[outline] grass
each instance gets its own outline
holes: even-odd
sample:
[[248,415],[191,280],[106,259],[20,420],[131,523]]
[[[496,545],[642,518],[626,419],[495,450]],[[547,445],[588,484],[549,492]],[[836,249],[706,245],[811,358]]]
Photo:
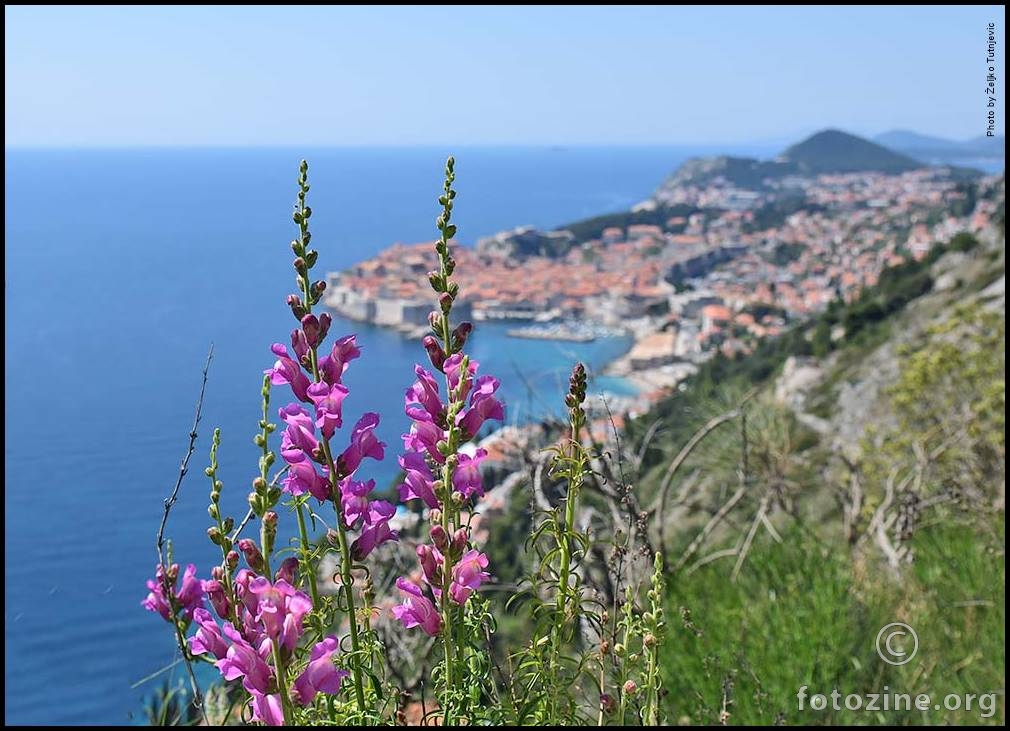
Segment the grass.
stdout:
[[[788,535],[781,546],[768,542],[755,548],[736,584],[729,581],[730,564],[717,562],[670,581],[667,610],[672,618],[680,615],[682,606],[690,610],[692,626],[678,626],[669,634],[661,659],[668,722],[719,723],[724,709],[732,725],[787,723],[848,725],[877,724],[1001,724],[1005,719],[1003,696],[1005,657],[1005,572],[1002,551],[1002,523],[983,529],[983,523],[926,527],[915,537],[916,563],[902,583],[896,583],[882,568],[852,560],[846,548],[817,543],[805,534]],[[950,694],[995,694],[996,712],[989,718],[965,710],[878,712],[825,709],[799,711],[797,691],[806,684],[808,693],[877,694],[887,685],[891,693],[930,694],[932,702]],[[874,642],[880,627],[899,620],[914,627],[921,641],[917,656],[905,666],[893,667],[878,659]]]

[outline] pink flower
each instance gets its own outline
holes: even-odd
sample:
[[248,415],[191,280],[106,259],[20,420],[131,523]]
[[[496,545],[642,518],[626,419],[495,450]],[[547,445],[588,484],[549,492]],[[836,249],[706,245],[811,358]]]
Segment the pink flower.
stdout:
[[297,558],[293,557],[289,557],[283,561],[274,576],[275,581],[282,580],[290,584],[294,584],[299,566],[299,562]]
[[248,590],[258,598],[256,621],[261,623],[267,636],[289,650],[293,650],[302,632],[302,622],[304,615],[312,610],[311,599],[305,594],[297,590],[286,581],[279,580],[273,584],[264,577],[257,577],[250,582]]
[[[461,369],[463,357],[463,353],[456,353],[448,358],[445,362],[444,367],[444,371],[448,378],[448,384],[451,390],[456,392],[456,398],[460,401],[465,401],[469,393],[472,386],[473,377],[477,372],[479,365],[477,361],[469,360],[466,375],[461,373]],[[460,382],[461,374],[463,378],[462,388],[460,388]]]
[[403,442],[406,449],[413,452],[425,452],[437,463],[444,464],[446,458],[437,449],[438,442],[443,440],[445,436],[444,430],[433,422],[421,421],[416,421],[412,423],[410,431],[402,436]]
[[367,482],[355,481],[350,478],[346,478],[340,482],[341,502],[341,508],[346,527],[352,528],[357,521],[367,515],[369,507],[368,496],[375,487],[375,480],[368,480]]
[[299,495],[308,492],[323,503],[330,498],[330,484],[328,478],[317,473],[311,461],[304,460],[289,464],[288,472],[282,483],[282,489],[292,495]]
[[306,706],[310,704],[318,693],[332,695],[339,692],[342,679],[348,676],[349,672],[337,668],[334,662],[334,656],[339,652],[339,643],[337,639],[331,636],[316,644],[311,651],[310,660],[306,668],[296,680],[293,687],[295,699],[302,705]]
[[401,577],[396,580],[397,588],[405,595],[403,604],[393,607],[392,612],[395,618],[401,621],[406,629],[419,626],[430,636],[435,636],[439,633],[441,626],[441,618],[433,603],[425,597],[421,589],[415,584]]
[[330,354],[320,359],[319,370],[324,381],[330,384],[336,384],[341,382],[342,376],[347,369],[350,361],[359,357],[361,352],[356,343],[356,335],[349,335],[335,341]]
[[339,461],[345,475],[350,475],[355,472],[364,458],[368,457],[378,460],[383,460],[385,444],[375,436],[374,431],[379,422],[379,414],[369,412],[364,414],[355,426],[352,432],[350,446],[339,456]]
[[[171,596],[182,617],[187,622],[191,620],[195,609],[203,607],[204,594],[202,581],[196,578],[196,567],[192,564],[187,565],[179,591],[175,589],[179,566],[173,563],[169,570],[169,580],[165,582],[165,576],[162,566],[157,566],[155,579],[146,581],[147,588],[151,591],[141,603],[147,610],[158,613],[167,621],[173,621]],[[170,594],[165,593],[166,583]]]
[[359,536],[352,544],[350,548],[352,556],[357,561],[363,560],[378,546],[388,541],[397,540],[398,536],[396,531],[391,530],[388,523],[395,512],[395,506],[385,501],[372,501],[369,506],[365,519],[364,528]]
[[469,598],[481,585],[485,581],[490,578],[490,574],[484,570],[488,567],[488,560],[487,556],[472,549],[461,557],[459,561],[452,568],[452,579],[449,592],[452,599],[458,604],[463,605]]
[[417,546],[416,552],[426,580],[437,597],[440,592],[440,588],[442,584],[442,568],[444,564],[444,557],[437,549],[427,545],[423,544]]
[[310,381],[298,363],[292,358],[283,344],[275,343],[271,346],[271,350],[278,358],[273,367],[263,372],[269,374],[273,385],[290,384],[295,397],[304,402],[309,401],[307,391]]
[[482,497],[484,493],[481,480],[480,463],[487,455],[486,449],[478,448],[472,457],[464,454],[460,454],[458,464],[452,475],[454,489],[466,498],[470,498],[474,493]]
[[221,619],[227,619],[230,612],[231,604],[227,594],[223,585],[220,581],[212,579],[208,581],[203,581],[203,589],[213,607]]
[[414,421],[439,422],[444,418],[445,410],[440,397],[437,383],[432,374],[419,365],[415,365],[414,369],[418,379],[405,393],[405,414]]
[[306,454],[310,459],[313,452],[318,446],[318,442],[315,436],[315,424],[308,411],[296,404],[290,404],[279,410],[279,418],[288,426],[282,437],[281,448],[281,453],[286,462],[293,464],[306,460]]
[[398,461],[405,472],[404,482],[398,486],[400,500],[405,502],[411,499],[420,499],[430,508],[439,508],[439,503],[435,495],[433,487],[434,478],[423,455],[415,452],[410,452],[400,457]]
[[260,722],[268,726],[285,726],[281,699],[278,693],[265,694],[251,691],[252,699],[250,705],[252,712],[251,720]]
[[462,427],[468,436],[472,437],[476,435],[483,424],[487,419],[504,420],[504,405],[493,396],[499,386],[499,381],[492,376],[486,375],[477,379],[473,393],[471,394],[469,407],[463,410],[457,417],[457,425]]
[[215,664],[225,681],[243,678],[243,686],[251,693],[265,694],[270,691],[273,679],[272,669],[266,661],[273,651],[270,638],[264,638],[255,650],[233,627],[230,622],[225,622],[223,629],[224,634],[232,642],[224,658],[219,659]]
[[193,655],[212,654],[217,660],[226,657],[228,646],[223,637],[220,629],[210,613],[206,609],[199,608],[194,611],[194,620],[198,626],[196,634],[188,639],[189,648]]
[[342,427],[342,403],[348,393],[348,389],[341,384],[314,383],[307,388],[308,395],[315,405],[317,417],[315,423],[320,429],[323,435],[328,439],[332,437],[336,429]]

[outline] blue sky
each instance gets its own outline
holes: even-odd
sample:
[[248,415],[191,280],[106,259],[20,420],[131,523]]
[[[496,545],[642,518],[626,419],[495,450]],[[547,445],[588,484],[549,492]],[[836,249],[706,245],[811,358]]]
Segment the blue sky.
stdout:
[[439,7],[250,7],[96,8],[9,7],[5,8],[5,139],[7,146],[256,145],[706,143],[787,142],[828,125],[867,135],[899,127],[960,139],[985,134],[986,23],[997,23],[999,88],[998,129],[1004,131],[1003,62],[1005,11],[1001,6],[951,7],[738,8],[721,6],[693,8],[629,7]]

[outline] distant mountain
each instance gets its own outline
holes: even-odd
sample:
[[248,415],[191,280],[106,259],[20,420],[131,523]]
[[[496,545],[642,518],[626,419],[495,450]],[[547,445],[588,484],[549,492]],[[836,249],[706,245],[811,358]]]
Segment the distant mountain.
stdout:
[[906,130],[893,130],[877,136],[875,142],[920,160],[934,164],[961,163],[975,159],[1001,159],[1005,157],[1005,138],[1001,136],[989,138],[983,135],[969,140],[959,141],[932,136]]
[[922,167],[920,162],[863,138],[836,130],[826,130],[817,133],[803,141],[788,148],[782,155],[780,159],[794,164],[800,172],[810,174],[856,172],[868,171],[897,174]]
[[781,178],[790,175],[809,175],[865,171],[895,174],[922,167],[923,163],[863,138],[836,130],[824,130],[788,148],[774,160],[762,160],[727,156],[689,159],[665,181],[660,190],[669,190],[686,185],[705,185],[720,177],[741,188],[758,189],[764,187],[764,180]]

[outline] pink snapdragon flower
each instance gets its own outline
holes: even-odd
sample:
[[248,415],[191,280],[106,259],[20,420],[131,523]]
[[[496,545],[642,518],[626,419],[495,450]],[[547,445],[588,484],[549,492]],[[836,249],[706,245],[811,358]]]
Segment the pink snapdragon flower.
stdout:
[[492,376],[486,375],[478,378],[470,398],[469,406],[457,416],[456,423],[471,437],[476,436],[486,419],[504,420],[504,406],[494,395],[499,386],[499,381]]
[[304,402],[309,402],[307,390],[310,384],[308,377],[298,362],[293,359],[284,345],[276,342],[271,347],[271,351],[278,357],[273,367],[263,372],[269,374],[273,385],[289,384],[296,398]]
[[307,492],[323,503],[330,498],[330,485],[329,480],[325,475],[321,475],[317,472],[311,461],[303,460],[289,463],[288,472],[281,484],[284,491],[296,496]]
[[425,421],[414,421],[411,426],[410,431],[402,436],[405,449],[411,452],[427,453],[436,463],[444,464],[445,456],[440,453],[437,447],[438,443],[445,438],[445,431],[433,422]]
[[217,623],[209,612],[201,607],[194,611],[194,620],[198,626],[196,634],[188,639],[189,648],[193,655],[211,654],[216,660],[225,658],[228,650],[228,646]]
[[339,641],[334,637],[330,636],[319,642],[312,649],[308,665],[295,682],[293,686],[293,694],[295,698],[301,705],[306,706],[310,704],[318,693],[333,695],[339,692],[342,679],[349,676],[349,671],[338,669],[334,663],[334,658],[339,651]]
[[[146,582],[147,587],[150,591],[148,595],[141,603],[147,610],[158,613],[167,621],[173,621],[171,595],[180,612],[180,616],[187,622],[191,620],[195,609],[203,607],[204,593],[202,581],[196,578],[196,566],[190,563],[185,571],[180,588],[176,592],[176,588],[179,566],[173,563],[169,570],[169,581],[165,582],[165,576],[162,566],[157,566],[155,578]],[[170,597],[165,593],[167,583]]]
[[[469,360],[466,373],[461,373],[463,357],[463,353],[456,353],[445,360],[444,371],[447,377],[449,388],[456,393],[457,397],[461,401],[465,401],[472,387],[473,379],[480,364],[474,360]],[[460,388],[460,380],[462,376],[462,388]]]
[[488,559],[486,555],[472,549],[465,553],[452,568],[452,580],[449,591],[451,597],[458,605],[463,605],[469,598],[481,585],[485,581],[490,578],[490,574],[485,570],[488,566]]
[[289,650],[293,651],[303,631],[302,624],[303,617],[312,610],[312,603],[309,597],[282,579],[272,584],[266,577],[256,577],[249,585],[249,591],[258,598],[256,620],[262,624],[267,637]]
[[441,628],[441,618],[433,603],[425,596],[420,587],[412,582],[401,577],[397,579],[396,584],[398,588],[404,595],[404,600],[402,604],[392,608],[393,616],[402,622],[405,628],[420,626],[424,632],[430,636],[436,636]]
[[220,618],[225,619],[229,617],[231,606],[230,600],[223,584],[219,581],[214,579],[203,582],[203,589],[208,599]]
[[375,487],[375,480],[369,480],[365,482],[352,480],[349,476],[340,482],[341,502],[341,509],[346,528],[352,529],[359,519],[363,518],[368,514],[369,504],[368,496]]
[[264,637],[255,648],[232,626],[230,622],[224,622],[223,633],[231,642],[224,657],[218,660],[215,664],[224,679],[229,681],[242,678],[245,689],[251,693],[268,694],[272,689],[273,671],[267,660],[271,655],[273,646],[269,638]]
[[281,455],[288,464],[294,464],[309,458],[318,447],[318,441],[315,436],[315,423],[308,411],[297,404],[289,404],[279,410],[279,418],[288,426],[282,436],[281,447]]
[[459,493],[465,498],[469,498],[474,495],[483,496],[484,492],[481,479],[480,464],[487,456],[487,451],[482,448],[478,448],[472,457],[465,454],[459,454],[457,466],[453,472],[452,478],[455,491]]
[[350,335],[338,339],[334,342],[330,354],[321,358],[319,364],[319,371],[322,378],[327,384],[336,384],[341,383],[342,377],[348,367],[349,362],[359,357],[361,352],[357,344],[355,335]]
[[437,382],[432,374],[419,365],[415,365],[415,373],[419,379],[405,392],[405,411],[408,417],[415,421],[442,422],[445,414],[445,408],[442,403]]
[[250,705],[252,712],[251,720],[256,721],[268,726],[285,726],[282,703],[279,693],[264,694],[254,691],[250,693],[252,697]]
[[366,557],[377,547],[385,542],[398,540],[398,533],[389,527],[389,521],[395,513],[395,506],[385,501],[372,501],[365,516],[364,526],[359,536],[351,545],[350,549],[352,557],[358,561],[362,560]]
[[359,420],[353,429],[349,446],[340,456],[338,461],[345,475],[351,475],[357,470],[364,458],[368,457],[380,461],[384,458],[384,452],[385,444],[376,437],[374,431],[379,422],[379,414],[370,412],[364,414]]
[[438,508],[439,503],[433,489],[434,477],[423,454],[415,452],[409,452],[398,458],[400,466],[405,472],[404,482],[400,484],[398,488],[400,500],[404,502],[413,499],[420,499],[430,508]]
[[347,387],[341,384],[328,384],[323,382],[310,385],[307,392],[309,397],[315,405],[317,418],[315,423],[325,438],[331,439],[336,429],[342,427],[342,403],[349,393]]

